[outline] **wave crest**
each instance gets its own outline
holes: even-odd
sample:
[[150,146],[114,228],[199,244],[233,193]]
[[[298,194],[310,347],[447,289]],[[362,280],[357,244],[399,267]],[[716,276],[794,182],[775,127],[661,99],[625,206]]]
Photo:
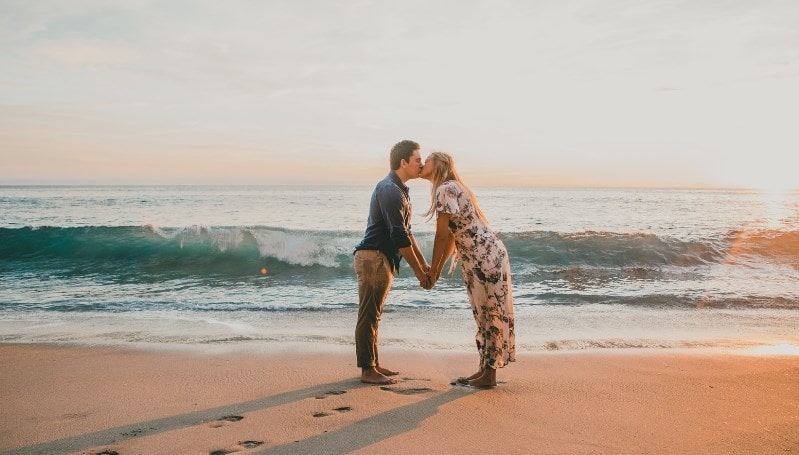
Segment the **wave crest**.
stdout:
[[[213,227],[197,226],[170,228],[149,226],[131,227],[80,227],[0,228],[0,268],[42,268],[83,274],[112,273],[115,268],[156,274],[209,275],[221,274],[243,276],[256,274],[264,268],[271,272],[295,276],[306,274],[323,274],[325,278],[352,277],[352,250],[363,234],[352,231],[300,231],[261,226],[243,227]],[[625,276],[638,279],[658,279],[660,270],[739,262],[787,263],[799,267],[799,231],[733,232],[713,238],[684,240],[647,233],[619,233],[588,231],[577,233],[540,231],[500,234],[508,249],[515,272],[529,270],[545,271],[571,276],[570,270],[593,270],[623,271]],[[422,250],[429,256],[432,249],[433,233],[416,234]]]

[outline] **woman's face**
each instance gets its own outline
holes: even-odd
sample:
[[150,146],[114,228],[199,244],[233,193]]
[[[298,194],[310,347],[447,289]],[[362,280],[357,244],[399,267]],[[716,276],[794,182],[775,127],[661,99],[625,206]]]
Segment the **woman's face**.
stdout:
[[432,178],[435,164],[432,157],[428,156],[421,171],[420,177],[429,180]]

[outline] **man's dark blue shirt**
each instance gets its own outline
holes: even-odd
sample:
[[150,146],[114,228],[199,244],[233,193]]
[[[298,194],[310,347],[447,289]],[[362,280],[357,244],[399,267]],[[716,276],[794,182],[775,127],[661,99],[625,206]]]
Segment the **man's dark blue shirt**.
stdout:
[[402,257],[398,249],[410,246],[411,225],[410,223],[412,210],[409,195],[409,189],[392,170],[386,177],[377,184],[371,198],[367,226],[363,240],[356,246],[354,250],[379,250],[389,259],[393,271],[396,272]]

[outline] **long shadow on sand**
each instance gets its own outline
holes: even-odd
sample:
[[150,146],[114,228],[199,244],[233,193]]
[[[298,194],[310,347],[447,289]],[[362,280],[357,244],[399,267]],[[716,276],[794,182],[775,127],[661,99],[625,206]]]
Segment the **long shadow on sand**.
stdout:
[[114,444],[124,440],[146,436],[228,418],[235,418],[240,414],[268,408],[281,405],[324,394],[332,390],[345,390],[371,386],[359,382],[355,379],[348,379],[338,382],[320,385],[245,402],[239,403],[167,417],[60,439],[52,441],[14,449],[0,453],[0,455],[13,454],[17,455],[62,453],[75,452],[91,448]]
[[382,413],[356,422],[342,429],[318,435],[296,442],[268,448],[256,453],[261,455],[274,454],[348,453],[368,446],[394,436],[404,433],[420,426],[421,422],[437,413],[440,406],[475,392],[477,390],[461,387],[454,387],[448,391],[434,396],[425,400],[387,411]]

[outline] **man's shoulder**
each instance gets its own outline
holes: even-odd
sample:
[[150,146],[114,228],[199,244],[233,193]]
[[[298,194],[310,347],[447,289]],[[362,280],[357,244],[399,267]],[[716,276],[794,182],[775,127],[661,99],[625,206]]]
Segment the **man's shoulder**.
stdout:
[[376,185],[375,191],[379,196],[384,197],[391,197],[402,198],[404,193],[398,184],[394,180],[390,174],[387,176]]
[[395,185],[400,181],[394,171],[390,171],[383,179],[378,182],[378,186],[388,184]]

